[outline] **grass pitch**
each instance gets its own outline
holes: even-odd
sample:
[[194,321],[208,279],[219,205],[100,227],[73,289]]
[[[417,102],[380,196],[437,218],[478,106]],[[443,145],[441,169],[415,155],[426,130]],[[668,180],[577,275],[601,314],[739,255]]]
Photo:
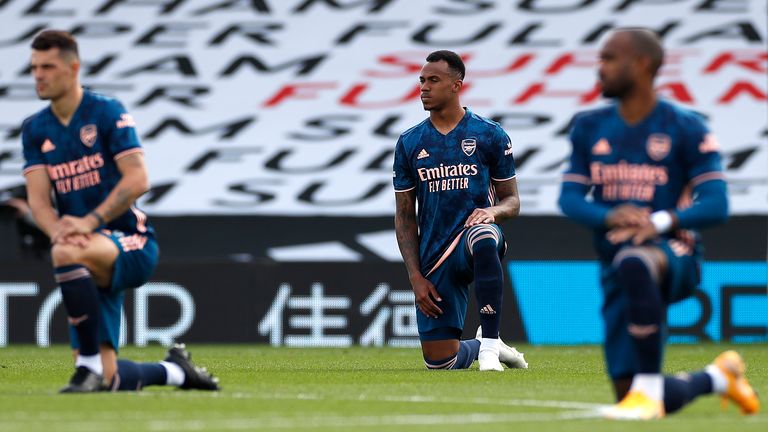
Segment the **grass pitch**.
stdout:
[[[611,402],[611,390],[603,371],[601,348],[594,346],[543,347],[518,346],[530,364],[529,370],[508,370],[503,373],[479,372],[476,365],[468,371],[426,371],[417,349],[367,348],[335,349],[293,349],[246,345],[190,345],[194,360],[219,376],[224,390],[218,393],[180,391],[165,387],[151,387],[137,393],[57,395],[72,371],[68,348],[62,345],[46,349],[24,346],[0,347],[0,431],[213,431],[217,430],[402,431],[617,431],[663,430],[676,431],[768,431],[768,414],[763,400],[763,413],[743,418],[733,406],[722,412],[717,397],[704,396],[681,412],[660,421],[618,423],[593,417],[594,407]],[[721,345],[672,345],[667,352],[667,372],[698,369],[710,361],[726,347]],[[735,346],[748,361],[748,377],[759,394],[768,395],[768,344]],[[120,356],[138,361],[157,361],[165,356],[162,347],[125,347]]]

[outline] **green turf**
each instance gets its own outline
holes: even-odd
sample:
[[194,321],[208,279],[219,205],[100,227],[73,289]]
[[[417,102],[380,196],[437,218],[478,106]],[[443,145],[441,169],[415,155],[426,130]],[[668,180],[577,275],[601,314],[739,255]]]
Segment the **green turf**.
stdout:
[[[678,431],[768,431],[768,414],[743,417],[733,408],[721,412],[717,398],[705,397],[663,421],[619,423],[593,418],[568,418],[583,415],[592,403],[610,403],[611,395],[603,370],[599,347],[520,347],[532,367],[527,370],[510,370],[500,373],[469,371],[425,371],[417,349],[278,349],[260,346],[207,345],[190,347],[195,360],[220,376],[223,389],[220,393],[186,392],[154,386],[139,393],[76,395],[56,395],[72,370],[66,346],[45,349],[21,346],[0,349],[0,431],[209,431],[213,430],[412,431],[617,431],[661,430]],[[725,348],[717,345],[674,345],[667,350],[668,372],[700,368]],[[748,361],[748,376],[759,393],[768,394],[768,345],[736,346]],[[138,348],[125,347],[120,355],[143,362],[161,359],[165,350],[159,347]]]

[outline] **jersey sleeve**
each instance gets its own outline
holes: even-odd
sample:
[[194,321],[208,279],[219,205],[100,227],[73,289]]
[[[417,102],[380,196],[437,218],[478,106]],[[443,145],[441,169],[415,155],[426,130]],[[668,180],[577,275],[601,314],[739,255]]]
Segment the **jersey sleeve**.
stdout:
[[39,142],[39,138],[35,137],[32,132],[32,128],[28,119],[23,123],[22,130],[22,148],[23,156],[25,161],[23,167],[23,173],[26,174],[37,169],[44,169],[46,166],[46,161],[43,155],[41,148],[42,143]]
[[107,146],[115,161],[130,154],[143,152],[135,128],[135,121],[119,101],[112,101],[107,110],[106,125],[109,132]]
[[393,170],[393,183],[395,192],[405,192],[414,189],[416,186],[416,181],[413,172],[412,166],[408,162],[408,158],[402,138],[401,136],[397,142],[395,150]]
[[688,123],[684,125],[684,136],[683,157],[685,162],[687,179],[693,187],[704,182],[712,180],[724,180],[718,142],[715,136],[709,130],[702,120],[695,118],[691,118]]
[[600,228],[604,226],[604,222],[610,210],[608,206],[587,200],[587,195],[592,188],[591,180],[589,174],[589,144],[586,140],[583,123],[576,117],[574,121],[570,132],[570,138],[572,145],[572,150],[569,160],[569,165],[563,176],[560,195],[558,204],[565,215],[578,222],[594,228]]
[[683,158],[685,167],[686,179],[692,190],[693,201],[690,206],[677,210],[678,226],[682,228],[698,229],[725,222],[728,216],[728,204],[727,189],[717,140],[700,118],[691,116],[683,125],[684,136],[683,149]]
[[588,149],[588,144],[583,134],[583,128],[581,124],[578,120],[574,120],[569,136],[572,146],[572,151],[569,158],[569,164],[564,173],[563,182],[574,183],[589,187],[591,183],[589,171]]
[[490,176],[493,181],[503,181],[512,179],[516,176],[515,165],[512,147],[511,139],[504,130],[499,126],[495,132],[492,147],[493,151],[492,158],[495,162],[491,164],[490,171]]

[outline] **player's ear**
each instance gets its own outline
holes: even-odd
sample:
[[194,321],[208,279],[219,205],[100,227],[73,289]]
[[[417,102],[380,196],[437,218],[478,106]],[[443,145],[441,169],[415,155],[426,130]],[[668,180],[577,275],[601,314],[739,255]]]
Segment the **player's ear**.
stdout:
[[635,57],[635,64],[636,70],[653,75],[652,69],[651,58],[648,56],[643,55],[639,55]]
[[461,90],[463,86],[463,81],[459,79],[453,81],[452,91],[455,93],[459,93]]
[[71,69],[74,75],[76,76],[80,73],[79,72],[81,65],[80,61],[76,59],[76,60],[71,61],[70,66]]

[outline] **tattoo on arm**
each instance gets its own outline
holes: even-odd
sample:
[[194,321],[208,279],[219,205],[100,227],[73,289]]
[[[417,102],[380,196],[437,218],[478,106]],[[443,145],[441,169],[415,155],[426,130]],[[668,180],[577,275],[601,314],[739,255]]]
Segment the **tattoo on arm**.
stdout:
[[396,210],[395,221],[396,235],[399,248],[408,272],[409,276],[420,271],[418,227],[415,209],[415,191],[409,191],[396,193]]
[[109,199],[104,202],[105,208],[104,208],[102,217],[111,221],[123,214],[133,203],[134,199],[133,195],[130,191],[118,186],[119,187],[114,190],[113,199]]
[[147,174],[142,154],[138,153],[134,153],[118,160],[117,165],[122,177],[118,182],[104,201],[98,206],[96,210],[99,215],[108,222],[119,217],[129,209],[134,203],[148,188]]

